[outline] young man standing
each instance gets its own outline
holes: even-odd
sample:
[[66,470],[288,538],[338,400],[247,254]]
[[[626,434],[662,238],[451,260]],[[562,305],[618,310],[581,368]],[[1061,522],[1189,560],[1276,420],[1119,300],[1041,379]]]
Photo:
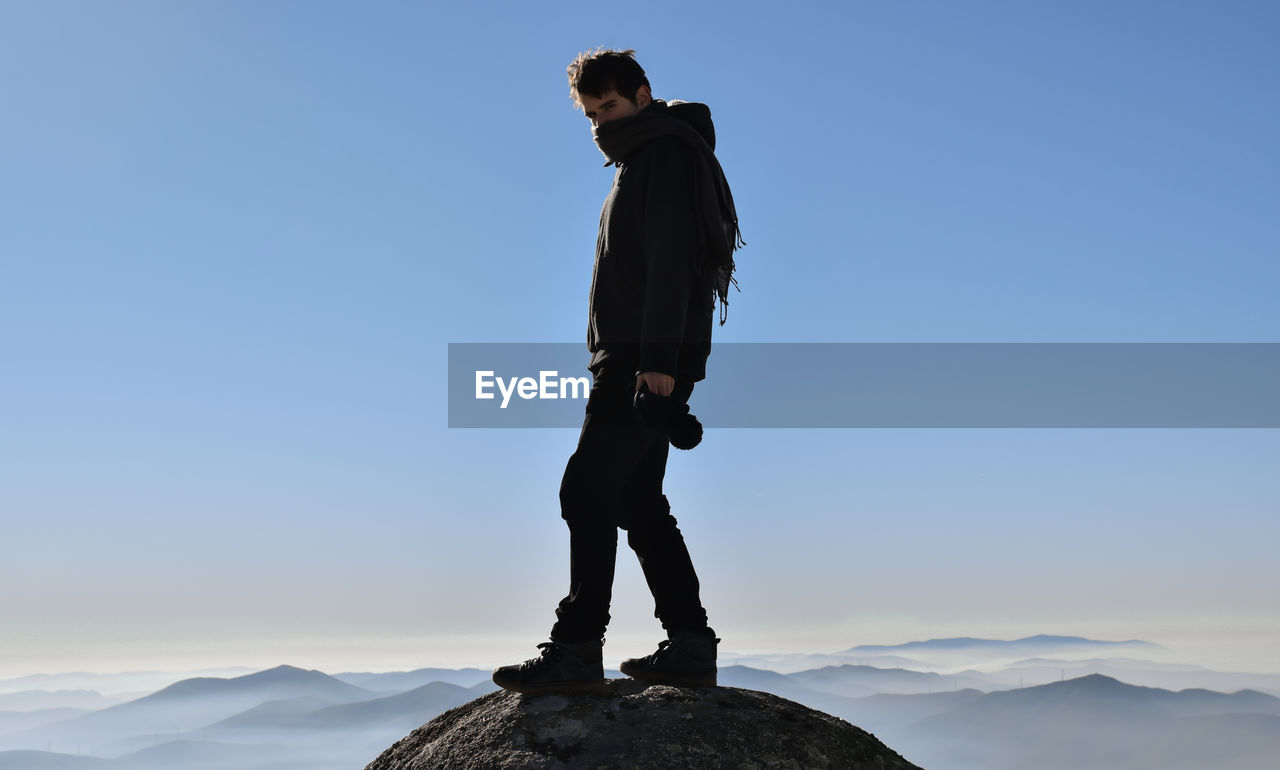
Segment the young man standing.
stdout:
[[570,590],[556,609],[556,621],[539,657],[494,671],[493,682],[512,691],[532,693],[598,689],[603,685],[602,646],[609,613],[619,531],[624,529],[655,600],[655,613],[669,636],[651,656],[623,661],[622,673],[646,681],[692,686],[716,684],[716,639],[699,598],[699,581],[662,487],[669,447],[669,438],[639,421],[633,404],[638,393],[687,405],[695,383],[705,378],[717,295],[721,299],[723,325],[735,249],[741,243],[731,193],[714,153],[715,133],[706,105],[656,100],[633,51],[598,50],[578,55],[568,68],[571,95],[593,126],[593,137],[610,165],[616,165],[613,185],[602,209],[590,297],[587,339],[593,382],[577,447],[567,464],[560,491],[561,510],[570,532]]

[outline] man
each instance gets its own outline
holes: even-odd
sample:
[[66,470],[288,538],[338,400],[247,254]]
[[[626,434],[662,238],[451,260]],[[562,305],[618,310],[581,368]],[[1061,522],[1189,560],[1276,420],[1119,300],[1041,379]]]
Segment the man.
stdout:
[[640,421],[633,405],[638,393],[687,405],[695,383],[705,378],[717,294],[722,302],[722,323],[734,267],[732,256],[740,241],[731,193],[714,154],[714,128],[706,105],[656,100],[633,51],[597,50],[579,55],[568,67],[571,96],[591,123],[595,141],[616,173],[602,211],[589,302],[588,346],[593,383],[577,448],[568,461],[560,491],[562,515],[570,530],[571,588],[556,610],[557,619],[539,657],[494,671],[493,682],[514,692],[533,693],[599,689],[603,685],[602,648],[609,612],[619,527],[627,531],[627,543],[636,553],[655,602],[655,613],[669,636],[651,656],[623,661],[622,672],[645,681],[694,686],[716,684],[716,639],[699,598],[699,583],[685,543],[662,487],[669,447],[668,437]]

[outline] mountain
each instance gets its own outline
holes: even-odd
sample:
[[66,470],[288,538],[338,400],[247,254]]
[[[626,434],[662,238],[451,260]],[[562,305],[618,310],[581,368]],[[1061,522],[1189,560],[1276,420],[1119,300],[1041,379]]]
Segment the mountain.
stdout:
[[314,696],[301,696],[296,698],[268,701],[203,728],[202,732],[216,731],[215,732],[246,729],[260,730],[271,729],[275,730],[299,727],[303,726],[308,717],[318,711],[334,704],[331,700]]
[[[491,693],[499,689],[490,679],[476,684],[468,688],[468,691],[472,693],[473,697],[477,697]],[[606,675],[610,677],[621,678],[620,672],[615,673],[611,672]]]
[[900,669],[888,669],[857,665],[841,665],[787,674],[789,679],[809,689],[852,697],[864,697],[880,693],[915,694],[939,692],[964,688],[995,689],[1000,686],[990,678],[979,672],[968,671],[944,676],[936,673],[911,671]]
[[890,694],[880,694],[848,700],[832,708],[831,713],[881,736],[898,735],[904,728],[934,716],[950,712],[983,696],[983,692],[972,689],[963,689],[957,691],[910,695]]
[[[497,688],[491,683],[481,683],[469,688],[441,682],[433,682],[400,694],[342,704],[328,704],[314,698],[298,698],[264,703],[199,731],[200,736],[229,743],[270,741],[295,747],[299,757],[308,755],[341,768],[358,766],[397,738],[435,716]],[[323,764],[302,765],[307,770],[319,769]]]
[[845,697],[829,691],[844,689],[839,677],[870,674],[893,686],[922,682],[919,672],[875,670],[863,672],[856,667],[833,667],[783,676],[741,667],[722,668],[722,684],[750,683],[857,724],[903,751],[922,766],[962,770],[1076,770],[1087,767],[1174,770],[1273,770],[1280,747],[1280,699],[1247,689],[1230,694],[1197,689],[1173,691],[1130,685],[1105,676],[1091,676],[1029,688],[986,693],[974,688],[928,694],[880,694],[864,697]]
[[233,731],[328,730],[388,730],[399,735],[451,708],[473,700],[477,694],[473,690],[442,682],[432,682],[409,691],[390,696],[342,704],[334,704],[310,697],[267,702],[209,726],[207,732],[222,735]]
[[1130,729],[1138,725],[1163,723],[1173,718],[1231,714],[1249,714],[1280,715],[1280,699],[1252,691],[1225,694],[1202,690],[1172,691],[1129,685],[1101,674],[1029,688],[989,693],[954,710],[929,719],[924,725],[933,736],[953,736],[972,735],[995,729],[1027,735],[1053,734],[1067,724],[1108,732],[1118,724]]
[[[404,693],[343,704],[333,704],[312,696],[267,702],[182,737],[245,744],[270,742],[280,747],[291,747],[292,759],[299,761],[298,770],[319,770],[330,767],[336,770],[359,766],[396,739],[429,719],[496,689],[492,682],[483,682],[468,688],[441,682],[432,682]],[[256,755],[225,766],[244,770],[250,760],[260,763],[266,761]],[[262,767],[276,770],[291,766],[268,764]],[[311,764],[300,761],[309,757]]]
[[796,680],[793,674],[786,675],[740,666],[721,667],[718,673],[719,686],[764,691],[796,702],[811,708],[841,717],[853,722],[845,714],[858,713],[858,705],[863,699],[811,688]]
[[757,669],[765,669],[786,674],[823,667],[849,664],[862,665],[873,665],[884,668],[900,668],[922,670],[930,668],[931,664],[921,660],[892,655],[805,654],[742,655],[730,653],[726,653],[719,656],[722,665],[740,665]]
[[1117,657],[1113,658],[1095,658],[1076,661],[1046,658],[1033,658],[1015,662],[989,675],[990,680],[1007,686],[1033,685],[1083,677],[1090,674],[1102,674],[1131,684],[1173,690],[1197,688],[1228,692],[1244,689],[1257,689],[1272,695],[1280,695],[1280,675],[1217,671],[1194,665],[1162,663],[1147,660]]
[[959,724],[970,726],[985,720],[1030,727],[1034,723],[1076,717],[1104,720],[1135,716],[1171,717],[1247,713],[1280,715],[1280,698],[1246,690],[1231,694],[1200,690],[1171,691],[1130,685],[1102,675],[1090,675],[1080,678],[1034,687],[990,693],[964,707],[963,714],[955,713],[943,718],[943,724]]
[[491,681],[491,670],[473,668],[457,669],[423,668],[405,672],[371,673],[336,673],[334,677],[344,682],[372,691],[404,692],[431,682],[442,682],[457,685],[461,687],[472,687],[478,683]]
[[368,701],[330,706],[314,713],[306,719],[307,726],[316,728],[354,730],[390,728],[402,734],[452,708],[474,700],[475,694],[471,690],[443,682],[432,682],[414,689],[397,695]]
[[916,641],[895,645],[860,645],[844,651],[840,655],[872,655],[886,653],[922,651],[927,652],[946,652],[983,653],[1005,655],[1037,650],[1081,650],[1093,648],[1109,648],[1130,647],[1159,649],[1159,645],[1139,640],[1117,641],[1101,641],[1071,636],[1037,635],[1015,640],[998,640],[967,637],[947,638]]
[[111,696],[128,693],[132,699],[193,676],[210,676],[229,677],[252,673],[252,669],[236,667],[190,672],[156,671],[139,671],[112,673],[72,672],[53,674],[36,674],[0,679],[0,693],[10,693],[26,690],[91,690]]
[[340,681],[319,671],[309,671],[290,666],[279,667],[230,679],[200,677],[177,682],[153,694],[99,711],[6,737],[3,741],[12,748],[46,748],[50,743],[63,750],[73,745],[88,746],[119,742],[126,739],[131,742],[116,746],[116,750],[133,750],[140,744],[154,744],[156,735],[172,735],[199,729],[270,700],[284,700],[301,697],[316,697],[332,703],[369,699],[373,693]]
[[1076,660],[1071,660],[1055,658],[1030,658],[1013,662],[1006,667],[1012,669],[1044,667],[1056,668],[1060,666],[1105,665],[1130,666],[1153,670],[1175,672],[1208,671],[1204,667],[1192,664],[1172,663],[1163,663],[1145,659],[1121,657],[1107,657]]
[[1250,764],[1259,758],[1280,756],[1280,732],[1274,729],[1280,717],[1280,699],[1250,691],[1226,694],[1200,690],[1172,691],[1129,685],[1098,674],[1071,680],[1017,690],[990,693],[891,733],[897,742],[910,738],[922,765],[997,770],[1032,767],[1048,770],[1088,767],[1148,767],[1166,770],[1198,770],[1203,767],[1272,768],[1275,764]]
[[821,693],[809,688],[791,678],[792,675],[783,675],[775,672],[734,665],[719,668],[717,679],[720,685],[767,692],[803,703],[808,703]]
[[187,679],[173,684],[151,695],[133,702],[166,702],[231,695],[256,695],[262,693],[276,694],[283,691],[299,694],[327,696],[337,699],[352,699],[369,694],[367,690],[348,684],[317,670],[306,670],[287,665],[282,665],[274,668],[231,679],[203,677]]

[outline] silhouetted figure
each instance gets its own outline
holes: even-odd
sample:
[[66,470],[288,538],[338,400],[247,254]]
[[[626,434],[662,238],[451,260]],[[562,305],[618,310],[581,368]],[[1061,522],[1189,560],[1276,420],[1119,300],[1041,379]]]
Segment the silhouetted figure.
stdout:
[[669,636],[651,656],[623,661],[621,671],[638,679],[691,686],[716,684],[716,638],[700,600],[698,578],[662,486],[670,444],[689,449],[701,440],[701,427],[686,406],[696,382],[705,378],[717,296],[721,303],[721,325],[727,314],[727,291],[734,278],[733,253],[741,243],[730,189],[714,153],[715,132],[707,106],[653,98],[648,80],[631,51],[597,50],[578,55],[568,68],[571,96],[593,126],[593,138],[616,174],[601,214],[589,306],[587,341],[593,382],[576,451],[569,459],[560,488],[561,511],[570,531],[571,586],[556,610],[557,619],[539,657],[494,671],[493,681],[506,689],[528,693],[598,689],[603,685],[602,648],[608,621],[619,528],[625,530],[655,600],[655,613]]

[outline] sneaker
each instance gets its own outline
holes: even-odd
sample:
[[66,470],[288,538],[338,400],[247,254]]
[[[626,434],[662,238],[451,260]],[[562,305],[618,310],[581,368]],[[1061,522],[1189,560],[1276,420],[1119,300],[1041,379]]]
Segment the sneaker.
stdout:
[[550,641],[537,645],[542,651],[540,656],[521,663],[495,669],[492,679],[495,684],[507,690],[528,694],[602,691],[605,687],[602,660],[602,642],[564,643]]
[[646,657],[624,660],[620,666],[621,672],[635,679],[650,683],[683,686],[715,686],[717,681],[716,646],[720,641],[709,629],[703,632],[687,631],[675,631],[669,634],[669,639],[661,641],[656,652]]

